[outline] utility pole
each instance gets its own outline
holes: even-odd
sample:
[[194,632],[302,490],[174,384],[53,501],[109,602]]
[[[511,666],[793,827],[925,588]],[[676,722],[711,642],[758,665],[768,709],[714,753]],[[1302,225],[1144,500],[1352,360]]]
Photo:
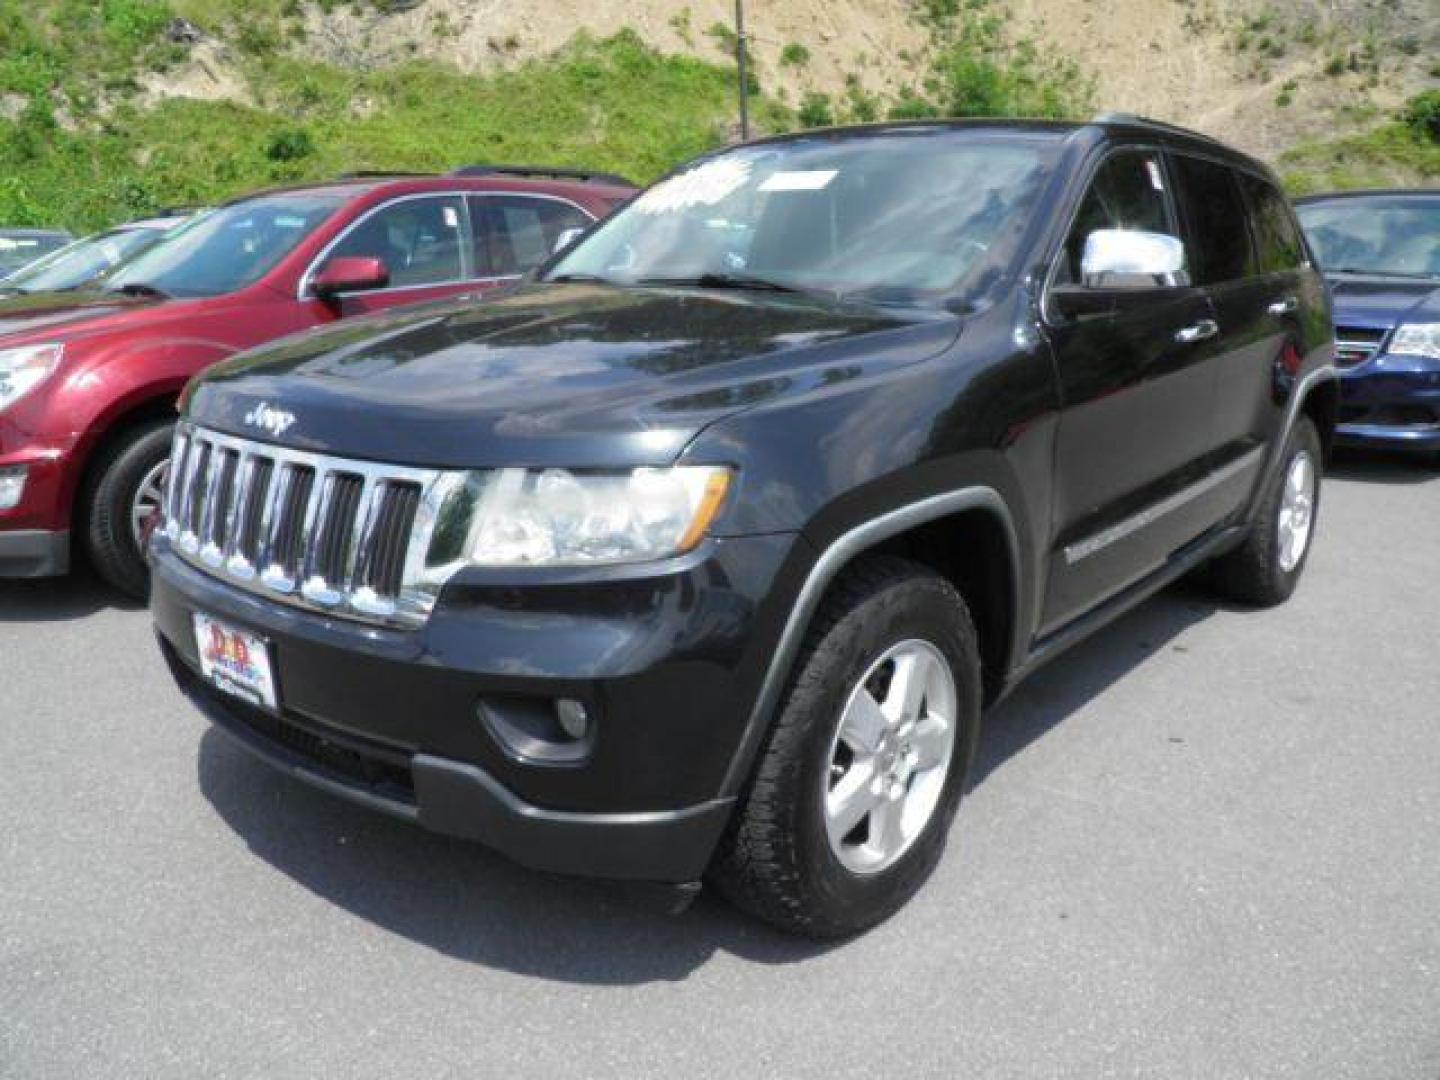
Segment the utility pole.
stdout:
[[748,140],[750,136],[749,121],[747,55],[747,39],[744,20],[744,0],[736,0],[736,51],[739,85],[740,131],[742,140]]

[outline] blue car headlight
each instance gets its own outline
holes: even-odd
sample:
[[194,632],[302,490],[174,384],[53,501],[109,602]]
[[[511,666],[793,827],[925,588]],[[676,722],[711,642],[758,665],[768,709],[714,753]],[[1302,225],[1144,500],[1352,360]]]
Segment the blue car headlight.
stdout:
[[1391,354],[1416,356],[1440,360],[1440,323],[1407,323],[1401,325],[1396,331],[1393,338],[1386,351]]

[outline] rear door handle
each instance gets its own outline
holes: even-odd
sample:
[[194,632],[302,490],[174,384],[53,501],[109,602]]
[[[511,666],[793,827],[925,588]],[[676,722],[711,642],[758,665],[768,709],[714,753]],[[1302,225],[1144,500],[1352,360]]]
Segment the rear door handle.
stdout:
[[1298,298],[1291,296],[1271,303],[1268,307],[1268,313],[1274,316],[1282,316],[1295,313],[1299,308]]
[[1212,319],[1203,319],[1190,326],[1185,327],[1175,332],[1175,340],[1182,344],[1189,344],[1216,336],[1220,332],[1217,322]]

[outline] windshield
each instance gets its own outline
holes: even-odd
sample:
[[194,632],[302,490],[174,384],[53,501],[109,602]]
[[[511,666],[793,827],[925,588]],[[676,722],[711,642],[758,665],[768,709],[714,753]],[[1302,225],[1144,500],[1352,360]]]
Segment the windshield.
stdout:
[[643,193],[552,267],[547,280],[601,279],[623,285],[666,284],[745,288],[783,288],[901,303],[921,303],[942,297],[973,301],[1003,274],[1011,262],[1060,144],[1052,137],[932,129],[849,137],[820,136],[741,148],[701,160]]
[[68,244],[72,238],[66,233],[37,234],[9,233],[0,232],[0,280],[29,265],[38,259]]
[[1303,205],[1297,208],[1299,219],[1323,269],[1331,271],[1406,277],[1440,278],[1440,198],[1427,199],[1400,197],[1387,198],[1351,198]]
[[165,230],[153,228],[132,228],[103,233],[81,240],[33,264],[5,281],[4,288],[30,293],[75,289],[94,282],[129,258],[154,245],[165,235]]
[[167,236],[163,241],[127,263],[108,279],[107,287],[114,290],[141,289],[179,297],[220,296],[255,283],[320,226],[344,201],[338,196],[298,193],[261,197],[215,210],[192,224]]

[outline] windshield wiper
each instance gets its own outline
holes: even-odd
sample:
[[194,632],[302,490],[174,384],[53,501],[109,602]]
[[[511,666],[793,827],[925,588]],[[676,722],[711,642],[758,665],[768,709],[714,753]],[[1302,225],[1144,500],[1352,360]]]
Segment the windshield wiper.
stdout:
[[1424,281],[1435,280],[1439,275],[1428,273],[1408,273],[1391,270],[1374,268],[1366,269],[1351,267],[1330,268],[1329,273],[1334,273],[1368,277],[1389,277],[1410,280],[1420,280]]
[[714,289],[726,289],[779,292],[800,294],[812,291],[764,278],[717,272],[707,273],[686,277],[653,277],[640,279],[635,283],[641,286],[672,287],[692,287]]
[[155,286],[145,283],[129,283],[116,287],[107,288],[105,291],[127,296],[163,299],[170,299],[170,294]]
[[600,275],[589,273],[566,273],[545,278],[544,283],[586,283],[615,284],[612,280]]

